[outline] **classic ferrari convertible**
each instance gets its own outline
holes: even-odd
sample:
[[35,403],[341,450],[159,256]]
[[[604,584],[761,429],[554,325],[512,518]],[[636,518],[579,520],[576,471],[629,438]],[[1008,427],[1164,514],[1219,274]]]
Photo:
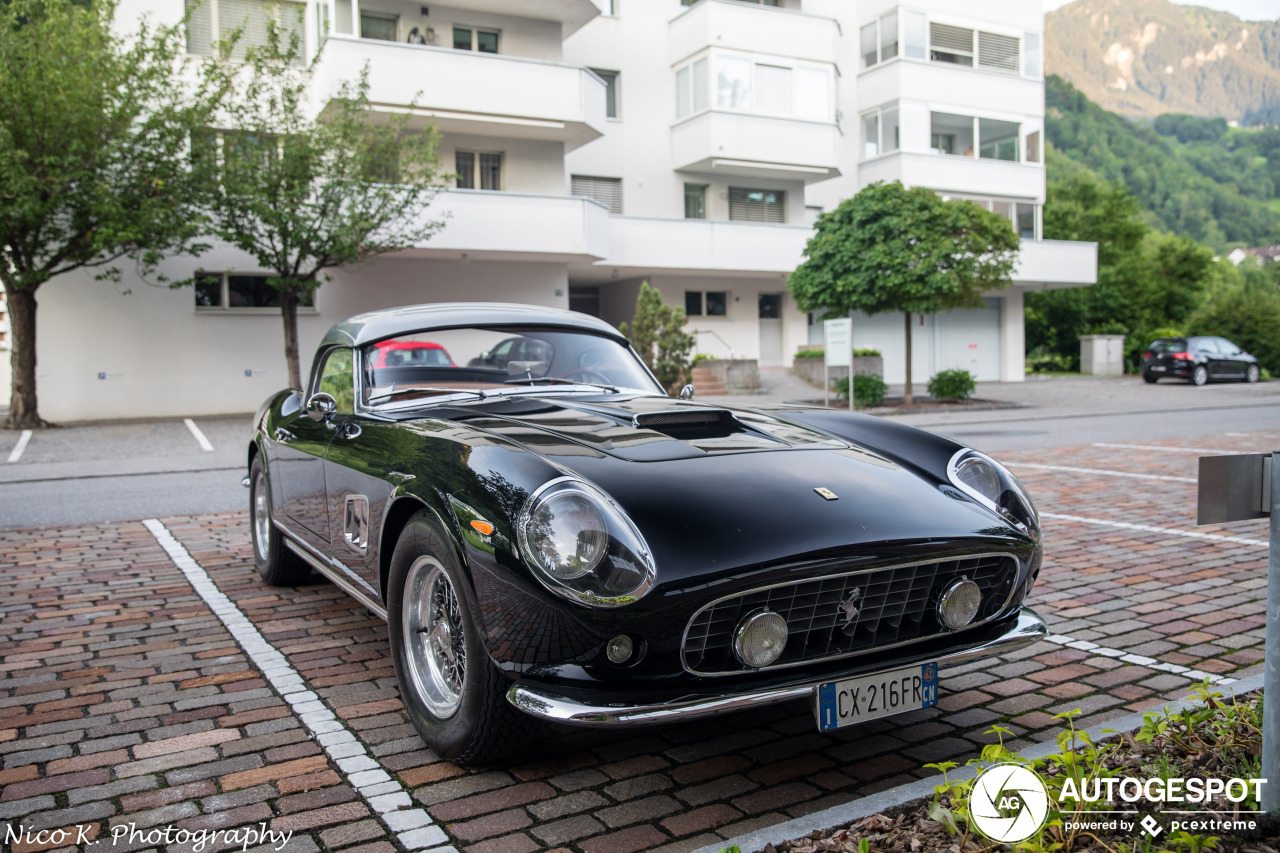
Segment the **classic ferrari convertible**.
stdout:
[[[996,461],[952,441],[882,419],[805,406],[718,406],[668,396],[618,331],[598,319],[564,310],[504,304],[440,304],[371,312],[336,325],[319,346],[306,391],[283,390],[261,406],[248,452],[252,541],[257,570],[269,585],[295,585],[317,570],[387,622],[401,697],[419,733],[440,756],[467,764],[509,756],[535,719],[587,726],[631,726],[718,715],[763,703],[808,698],[819,729],[829,730],[937,703],[938,666],[1010,650],[1045,636],[1045,623],[1023,604],[1042,563],[1038,513],[1020,483]],[[385,353],[443,353],[449,358],[391,359]]]

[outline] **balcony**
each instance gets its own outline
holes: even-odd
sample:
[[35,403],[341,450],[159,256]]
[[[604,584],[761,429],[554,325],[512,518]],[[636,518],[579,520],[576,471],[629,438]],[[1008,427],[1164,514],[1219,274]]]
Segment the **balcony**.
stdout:
[[837,176],[841,173],[844,145],[839,127],[832,123],[709,110],[692,116],[673,125],[671,138],[673,162],[676,170],[716,175],[798,180],[809,183]]
[[512,0],[467,0],[466,4],[457,4],[471,11],[503,16],[560,22],[565,38],[599,15],[609,13],[609,0]]
[[613,215],[609,220],[609,253],[604,265],[610,267],[649,270],[680,270],[783,274],[792,272],[801,261],[804,248],[813,231],[808,226],[682,219],[656,219]]
[[1030,241],[1025,239],[1021,244],[1015,269],[1012,278],[1016,284],[1038,289],[1048,289],[1091,285],[1097,282],[1097,243],[1049,240]]
[[676,63],[708,47],[725,48],[760,54],[790,57],[815,62],[836,64],[840,27],[835,20],[762,4],[743,3],[732,0],[702,0],[670,21],[670,40],[671,62]]
[[374,109],[398,114],[416,101],[413,115],[432,122],[444,133],[562,142],[571,149],[603,135],[606,123],[605,84],[591,72],[579,67],[504,55],[330,35],[316,80],[316,90],[326,101],[336,96],[341,83],[367,64],[371,99]]
[[908,186],[925,186],[938,191],[1025,199],[1042,203],[1045,195],[1045,172],[1041,165],[955,155],[899,151],[862,162],[859,166],[859,186],[865,186],[873,182],[899,180]]
[[609,214],[604,206],[586,198],[491,191],[450,190],[438,194],[425,214],[430,219],[447,218],[445,226],[425,243],[406,254],[423,257],[466,258],[513,261],[552,261],[597,260],[609,254]]

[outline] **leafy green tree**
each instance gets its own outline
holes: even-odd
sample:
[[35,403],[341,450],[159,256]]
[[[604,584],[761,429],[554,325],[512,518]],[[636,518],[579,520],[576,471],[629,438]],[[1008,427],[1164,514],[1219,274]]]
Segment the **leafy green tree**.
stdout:
[[633,319],[630,323],[623,323],[618,327],[667,391],[674,390],[688,372],[691,354],[696,342],[693,336],[683,331],[686,320],[684,309],[667,304],[658,290],[650,286],[647,281],[641,284]]
[[367,261],[379,255],[415,246],[427,240],[444,222],[427,218],[426,210],[439,188],[438,134],[432,126],[418,131],[408,127],[412,106],[394,116],[373,116],[366,67],[355,81],[345,83],[317,115],[312,104],[328,98],[312,88],[319,56],[304,64],[298,37],[286,40],[277,26],[269,25],[266,44],[248,49],[243,90],[227,107],[227,123],[235,131],[202,135],[195,159],[196,171],[205,178],[212,229],[217,236],[252,256],[260,267],[273,271],[266,282],[279,292],[290,386],[301,388],[298,352],[297,311],[329,277],[326,270]]
[[1258,358],[1261,365],[1274,375],[1280,375],[1280,338],[1275,330],[1280,329],[1280,294],[1274,286],[1257,281],[1242,280],[1223,289],[1192,315],[1187,324],[1187,334],[1223,336]]
[[93,269],[98,279],[119,280],[118,260],[132,258],[144,274],[152,271],[165,253],[200,251],[199,196],[187,164],[191,131],[208,125],[226,86],[219,62],[201,62],[199,69],[188,69],[183,28],[142,26],[128,35],[112,32],[115,0],[78,4],[57,0],[10,0],[0,5],[0,223],[0,271],[13,330],[12,383],[7,428],[33,428],[47,425],[39,415],[36,379],[37,290],[52,278],[79,269]]
[[908,190],[898,181],[874,183],[819,218],[805,252],[807,258],[790,277],[789,288],[802,310],[826,309],[839,316],[858,310],[866,313],[901,312],[904,317],[906,352],[906,403],[913,401],[911,351],[912,315],[983,306],[982,293],[1008,285],[1019,242],[1008,220],[966,201],[945,202],[933,191],[919,186]]

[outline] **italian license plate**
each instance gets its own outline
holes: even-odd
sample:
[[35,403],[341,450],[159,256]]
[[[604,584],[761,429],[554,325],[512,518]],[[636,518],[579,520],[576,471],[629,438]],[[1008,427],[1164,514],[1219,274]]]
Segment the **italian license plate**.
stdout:
[[914,710],[935,706],[937,702],[937,666],[935,662],[896,670],[820,684],[816,692],[816,713],[820,731],[826,731]]

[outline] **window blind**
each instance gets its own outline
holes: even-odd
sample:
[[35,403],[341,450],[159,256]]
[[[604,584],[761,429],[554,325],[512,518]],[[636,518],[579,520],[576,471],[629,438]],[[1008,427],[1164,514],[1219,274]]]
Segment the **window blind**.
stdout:
[[932,48],[971,55],[973,51],[973,30],[939,23],[930,22],[930,39]]
[[188,16],[186,25],[187,51],[191,54],[209,56],[213,55],[212,0],[206,0],[202,3],[197,0],[186,0],[186,8]]
[[729,192],[729,220],[775,223],[785,223],[785,191],[730,187]]
[[571,195],[591,198],[604,204],[611,213],[622,214],[622,183],[620,178],[613,178],[573,175],[571,179]]
[[[209,5],[216,1],[219,24],[219,39],[227,39],[237,28],[243,28],[232,57],[243,61],[247,49],[253,47],[264,47],[267,43],[268,23],[278,11],[279,15],[278,21],[282,45],[287,46],[295,35],[300,45],[305,46],[304,31],[305,5],[288,2],[268,3],[263,0],[205,0]],[[304,57],[298,56],[294,64],[302,64]]]
[[978,31],[978,66],[1018,73],[1020,59],[1019,38]]

